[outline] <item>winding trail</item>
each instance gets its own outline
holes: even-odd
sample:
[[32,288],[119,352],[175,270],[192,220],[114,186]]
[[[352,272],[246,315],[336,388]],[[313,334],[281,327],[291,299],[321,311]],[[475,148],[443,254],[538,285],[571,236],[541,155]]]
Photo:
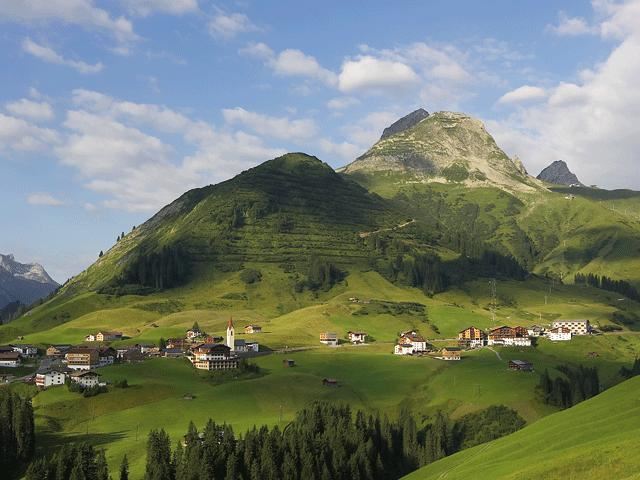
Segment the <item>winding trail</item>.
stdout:
[[485,347],[495,353],[496,357],[501,361],[503,360],[499,352],[490,347]]
[[385,228],[369,232],[360,232],[359,235],[360,238],[365,238],[373,234],[374,234],[386,231],[394,231],[405,227],[416,222],[416,219],[411,219],[411,220],[393,227]]

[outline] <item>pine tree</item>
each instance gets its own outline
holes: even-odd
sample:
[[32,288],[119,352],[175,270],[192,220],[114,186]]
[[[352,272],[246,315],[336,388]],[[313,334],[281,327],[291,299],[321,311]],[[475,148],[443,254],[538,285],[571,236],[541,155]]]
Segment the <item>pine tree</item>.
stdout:
[[99,258],[102,258],[104,254],[102,250],[99,252]]
[[125,454],[122,459],[120,466],[119,472],[119,480],[129,480],[129,467],[127,455]]

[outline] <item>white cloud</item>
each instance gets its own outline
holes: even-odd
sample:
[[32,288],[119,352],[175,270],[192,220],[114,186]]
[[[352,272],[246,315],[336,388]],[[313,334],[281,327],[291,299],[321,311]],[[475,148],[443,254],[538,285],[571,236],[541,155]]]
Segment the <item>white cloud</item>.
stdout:
[[248,111],[239,107],[231,109],[224,109],[223,114],[226,122],[230,124],[240,124],[249,128],[260,135],[298,142],[309,139],[317,133],[317,127],[315,123],[312,119],[299,119],[291,120],[286,117],[275,117]]
[[357,99],[352,97],[337,97],[332,99],[327,102],[327,107],[331,110],[343,110],[348,108],[359,104],[361,102]]
[[154,13],[164,13],[176,15],[198,11],[198,0],[119,0],[132,15],[147,16]]
[[51,120],[54,116],[53,110],[50,104],[46,102],[37,102],[25,98],[5,104],[7,111],[19,117],[25,117],[34,120]]
[[60,140],[57,132],[51,129],[39,127],[28,122],[23,119],[5,115],[0,112],[0,150],[31,151],[43,150],[56,144]]
[[239,13],[226,13],[219,11],[208,23],[208,29],[210,34],[215,37],[225,39],[231,39],[242,33],[254,32],[261,30],[254,24],[253,24],[247,15]]
[[297,49],[285,49],[277,54],[267,45],[263,43],[251,43],[239,50],[239,53],[256,58],[264,62],[265,65],[272,69],[276,75],[308,78],[317,80],[327,85],[332,86],[337,85],[337,75],[332,71],[321,66],[315,57],[308,55]]
[[37,58],[48,63],[50,63],[67,66],[74,69],[80,73],[85,74],[92,74],[100,72],[103,68],[102,63],[91,64],[81,61],[68,59],[56,52],[51,48],[37,43],[29,38],[23,39],[22,47],[24,51]]
[[368,114],[354,123],[346,126],[343,129],[346,134],[348,139],[351,143],[359,146],[362,153],[378,141],[384,129],[403,115],[396,112],[388,111],[376,111]]
[[598,29],[589,25],[589,24],[583,17],[570,17],[564,12],[559,12],[559,20],[557,25],[548,25],[546,29],[560,36],[576,36],[597,33]]
[[324,138],[319,141],[319,148],[327,155],[335,157],[344,162],[351,162],[358,156],[364,152],[361,146],[353,144],[353,143],[346,141],[336,143],[328,139]]
[[132,23],[124,17],[112,17],[106,10],[96,7],[92,0],[25,0],[13,1],[0,1],[0,20],[31,24],[38,24],[46,22],[58,22],[77,25],[83,28],[108,32],[114,36],[119,42],[127,42],[137,39]]
[[[219,182],[256,164],[284,153],[282,149],[267,147],[259,137],[240,131],[231,132],[218,130],[208,123],[194,119],[164,106],[123,101],[98,92],[79,89],[73,92],[72,100],[77,109],[67,112],[65,126],[69,131],[64,143],[55,150],[60,162],[77,170],[84,180],[85,187],[104,196],[103,207],[130,211],[154,211],[171,201],[188,189],[205,184]],[[188,153],[179,153],[153,132],[179,135]]]
[[[638,153],[640,149],[640,140],[635,119],[640,117],[640,92],[637,88],[637,80],[640,76],[640,23],[636,23],[635,30],[628,30],[626,37],[613,47],[607,59],[585,72],[579,72],[579,82],[561,83],[550,89],[547,101],[521,109],[507,120],[490,126],[499,143],[505,145],[508,152],[518,154],[532,172],[538,171],[555,159],[566,160],[584,183],[612,187],[640,188],[640,171],[638,167]],[[619,20],[620,10],[616,9],[601,23],[611,25]],[[627,8],[637,7],[640,3],[636,1]],[[621,32],[625,29],[620,27],[615,30]],[[627,14],[633,16],[633,10]]]
[[52,206],[61,206],[65,203],[61,200],[48,193],[42,192],[32,193],[27,196],[27,203],[31,205]]
[[548,95],[544,88],[529,85],[525,85],[505,93],[499,98],[498,103],[503,104],[519,103],[535,101],[543,99]]
[[349,60],[343,63],[341,72],[338,81],[339,89],[344,92],[350,92],[366,90],[400,89],[416,85],[420,81],[418,76],[411,67],[401,62],[379,59],[369,55],[361,56],[354,60]]

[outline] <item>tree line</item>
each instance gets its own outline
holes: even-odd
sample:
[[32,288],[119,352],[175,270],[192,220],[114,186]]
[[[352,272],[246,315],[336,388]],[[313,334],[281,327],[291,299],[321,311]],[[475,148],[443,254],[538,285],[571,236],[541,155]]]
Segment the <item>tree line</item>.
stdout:
[[600,393],[600,382],[597,369],[596,367],[586,367],[581,365],[576,368],[573,368],[567,365],[562,365],[555,368],[564,375],[552,379],[547,369],[540,377],[539,385],[537,387],[538,394],[544,403],[562,408],[568,408]]
[[613,292],[618,293],[632,300],[640,301],[640,292],[632,285],[628,282],[623,280],[615,280],[606,276],[600,276],[593,274],[582,274],[576,273],[574,279],[576,284],[580,284],[589,285],[593,287]]
[[33,410],[30,399],[25,399],[5,388],[0,388],[0,472],[0,476],[6,475],[10,478],[15,475],[29,462],[33,455],[35,446],[35,435],[33,415]]

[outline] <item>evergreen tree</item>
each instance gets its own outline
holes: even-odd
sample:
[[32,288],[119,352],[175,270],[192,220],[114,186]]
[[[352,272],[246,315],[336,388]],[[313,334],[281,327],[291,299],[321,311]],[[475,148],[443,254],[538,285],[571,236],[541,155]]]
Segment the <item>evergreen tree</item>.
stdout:
[[122,459],[120,466],[119,473],[119,480],[129,480],[129,467],[127,455],[125,454]]

